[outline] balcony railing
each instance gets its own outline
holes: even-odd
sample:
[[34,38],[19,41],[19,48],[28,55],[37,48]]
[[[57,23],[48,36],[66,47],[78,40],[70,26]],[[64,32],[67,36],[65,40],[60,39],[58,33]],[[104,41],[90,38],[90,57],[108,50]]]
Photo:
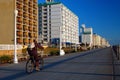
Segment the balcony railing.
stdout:
[[36,10],[35,10],[33,10],[33,14],[35,14],[36,16],[37,12]]
[[29,6],[32,7],[32,3],[30,2],[29,1]]
[[18,16],[22,16],[22,14],[23,14],[21,10],[18,10]]
[[37,38],[37,34],[35,33],[33,33],[34,36],[32,37]]
[[32,23],[34,24],[32,25],[37,26],[37,23],[35,22]]
[[33,34],[31,33],[29,33],[29,37],[32,38],[33,36]]
[[20,22],[22,22],[22,18],[18,17],[17,16],[17,21]]
[[32,13],[33,12],[32,9],[29,9],[29,13]]
[[24,12],[23,15],[23,17],[27,18],[28,16],[28,14]]
[[17,24],[17,29],[22,30],[22,25],[21,24]]
[[29,25],[32,25],[33,24],[32,21],[29,21]]
[[33,8],[36,9],[37,9],[37,7],[34,3],[33,5]]
[[23,8],[21,3],[17,3],[17,9],[22,9]]
[[32,39],[29,39],[29,43],[33,42],[32,41]]
[[24,32],[23,35],[23,37],[28,37],[28,33],[26,32]]
[[24,1],[22,0],[16,0],[21,3]]
[[17,43],[22,44],[23,40],[22,42],[22,38],[17,38]]
[[26,38],[24,38],[23,41],[24,43],[28,43],[28,39]]
[[23,28],[24,31],[27,31],[28,30],[28,26],[24,25]]
[[37,32],[37,28],[34,27],[33,30],[35,32]]
[[35,16],[32,17],[34,18],[32,19],[37,20],[37,17]]
[[32,27],[29,27],[29,31],[32,31],[33,30]]
[[22,31],[17,31],[17,36],[21,37],[22,35]]
[[37,0],[33,0],[34,3],[37,3]]
[[23,9],[24,11],[28,11],[28,10],[27,6],[24,6]]

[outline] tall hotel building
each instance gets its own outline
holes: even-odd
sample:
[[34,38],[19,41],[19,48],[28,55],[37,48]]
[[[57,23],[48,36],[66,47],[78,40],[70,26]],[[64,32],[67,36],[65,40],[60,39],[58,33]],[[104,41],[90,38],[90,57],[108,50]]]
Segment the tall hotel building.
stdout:
[[[17,44],[27,44],[32,41],[34,40],[32,39],[37,39],[38,37],[38,4],[37,0],[0,0],[0,38],[1,36],[0,40],[0,44],[12,44],[14,43],[15,33],[15,24],[16,26],[16,38]],[[18,12],[17,16],[15,16],[15,10],[19,11]]]
[[89,44],[89,46],[90,48],[93,44],[93,29],[91,28],[86,28],[84,23],[83,25],[82,23],[82,35],[81,35],[82,37],[82,41],[81,42],[85,44]]
[[46,3],[43,3],[39,4],[38,8],[39,6],[39,41],[41,41],[41,40],[45,43],[51,43],[49,44],[59,43],[60,39],[61,41],[63,46],[66,46],[68,44],[77,44],[79,41],[79,33],[78,26],[79,28],[78,21],[78,17],[71,11],[61,3],[59,2],[55,2],[51,0],[47,0]]

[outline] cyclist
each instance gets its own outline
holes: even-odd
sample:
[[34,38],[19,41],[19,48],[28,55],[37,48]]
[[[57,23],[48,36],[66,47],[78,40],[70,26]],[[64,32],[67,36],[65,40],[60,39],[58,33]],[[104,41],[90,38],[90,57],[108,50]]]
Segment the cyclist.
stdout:
[[41,70],[39,68],[39,59],[37,51],[37,47],[38,48],[43,50],[44,48],[40,45],[42,44],[38,44],[36,40],[33,40],[33,43],[29,45],[27,51],[28,49],[28,53],[29,55],[34,57],[35,61],[36,69],[35,67],[36,71],[37,71]]

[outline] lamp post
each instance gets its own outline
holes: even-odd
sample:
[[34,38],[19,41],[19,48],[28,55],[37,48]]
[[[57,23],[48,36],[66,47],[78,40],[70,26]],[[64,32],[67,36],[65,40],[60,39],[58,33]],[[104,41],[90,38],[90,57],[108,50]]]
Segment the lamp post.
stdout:
[[60,42],[59,40],[60,44],[60,56],[63,56],[65,53],[63,49],[62,48],[62,36],[61,29],[61,25],[60,27]]
[[14,63],[18,64],[16,63],[18,63],[17,52],[17,48],[16,43],[17,45],[16,40],[16,19],[18,12],[16,9],[14,13],[15,13],[15,22],[14,26],[15,24],[15,28],[14,41]]
[[60,47],[59,46],[60,50],[60,56],[61,54],[61,50],[62,46],[61,41],[61,25],[60,27],[60,37],[59,41]]

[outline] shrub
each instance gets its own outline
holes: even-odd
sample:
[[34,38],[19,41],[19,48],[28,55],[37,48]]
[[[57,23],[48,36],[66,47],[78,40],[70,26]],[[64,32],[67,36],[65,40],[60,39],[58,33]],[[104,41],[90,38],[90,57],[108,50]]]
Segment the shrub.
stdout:
[[75,52],[75,50],[71,48],[64,48],[62,49],[66,52],[64,53],[70,53]]
[[57,48],[51,48],[49,47],[44,50],[44,54],[53,55],[58,55],[59,53],[59,49]]
[[51,51],[50,54],[51,56],[58,55],[59,55],[59,51],[57,50],[55,51]]
[[9,55],[2,55],[0,58],[1,63],[6,63],[12,60],[12,57]]

